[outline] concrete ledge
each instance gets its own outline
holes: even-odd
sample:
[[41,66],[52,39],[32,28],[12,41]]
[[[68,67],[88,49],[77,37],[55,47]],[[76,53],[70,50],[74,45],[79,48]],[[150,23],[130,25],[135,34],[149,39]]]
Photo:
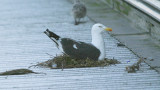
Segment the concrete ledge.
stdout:
[[128,3],[130,5],[134,8],[135,8],[141,12],[142,13],[143,13],[150,18],[154,20],[158,23],[160,23],[160,18],[159,9],[157,8],[153,5],[152,5],[149,3],[145,1],[141,1],[129,0],[124,0],[124,2]]
[[160,4],[159,0],[143,0],[143,2],[145,2],[150,5],[154,7],[154,8],[159,10],[160,12],[160,5],[158,4]]
[[[153,38],[158,40],[159,42],[160,40],[160,17],[157,16],[160,16],[160,14],[158,12],[152,11],[152,13],[147,12],[149,11],[144,10],[144,8],[139,8],[141,7],[135,4],[138,3],[134,1],[136,0],[100,0],[100,1],[105,3],[105,4],[109,6],[115,10],[119,12],[128,18],[132,23],[132,24],[138,28],[140,28],[140,30],[147,32],[149,32],[152,37]],[[149,10],[149,7],[148,8]],[[156,14],[153,14],[154,13]]]

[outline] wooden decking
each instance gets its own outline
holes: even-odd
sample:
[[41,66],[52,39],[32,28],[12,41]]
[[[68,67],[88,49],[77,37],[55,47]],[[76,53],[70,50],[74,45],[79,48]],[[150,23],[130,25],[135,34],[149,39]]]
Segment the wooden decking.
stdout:
[[[84,20],[85,23],[80,24],[77,26],[74,25],[73,19],[70,13],[72,5],[66,0],[28,0],[24,1],[20,0],[1,0],[0,7],[1,5],[0,12],[1,12],[0,17],[0,48],[0,72],[13,69],[27,68],[32,65],[36,64],[39,62],[47,61],[51,57],[45,53],[48,53],[56,57],[56,54],[61,54],[61,52],[56,48],[54,44],[43,32],[47,28],[53,31],[59,35],[64,37],[68,37],[76,40],[80,40],[86,42],[91,42],[91,35],[90,33],[91,27],[94,23],[86,17]],[[92,90],[132,90],[130,89],[139,90],[160,90],[160,75],[154,70],[150,69],[150,67],[143,63],[140,69],[137,73],[128,73],[125,71],[125,67],[134,63],[139,59],[131,51],[124,47],[117,47],[118,41],[112,37],[108,33],[104,33],[105,40],[106,46],[106,50],[107,58],[114,58],[120,60],[121,64],[114,65],[106,67],[81,68],[65,69],[62,72],[61,69],[34,68],[29,68],[33,71],[43,73],[41,74],[13,75],[14,76],[0,76],[0,90],[49,90],[47,89],[56,90]]]

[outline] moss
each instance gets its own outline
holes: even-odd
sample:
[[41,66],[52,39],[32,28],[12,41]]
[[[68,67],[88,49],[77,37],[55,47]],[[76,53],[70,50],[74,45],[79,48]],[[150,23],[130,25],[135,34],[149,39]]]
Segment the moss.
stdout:
[[[40,63],[35,66],[40,66],[54,69],[67,68],[76,68],[91,67],[101,67],[108,66],[112,64],[116,64],[120,63],[119,61],[112,59],[108,59],[97,61],[99,60],[94,60],[88,59],[88,58],[84,60],[80,59],[75,59],[70,57],[66,55],[62,55],[58,56],[52,59],[45,62]],[[56,67],[52,67],[55,65],[56,63]]]
[[31,70],[25,69],[14,69],[16,70],[12,70],[0,73],[0,75],[20,75],[25,74],[34,73],[36,73]]
[[119,1],[114,1],[115,5],[116,5],[116,9],[122,13],[126,15],[128,15],[130,10],[131,10],[130,6],[124,2],[122,1],[121,1],[117,0]]
[[111,0],[106,0],[107,2],[107,3],[111,4]]
[[90,3],[91,6],[99,6],[99,4],[97,3]]
[[127,5],[127,4],[123,2],[123,5],[125,9],[123,11],[124,14],[128,15],[131,9],[131,7]]
[[116,7],[117,10],[120,11],[121,11],[120,6],[120,2],[118,1],[113,2],[115,3]]

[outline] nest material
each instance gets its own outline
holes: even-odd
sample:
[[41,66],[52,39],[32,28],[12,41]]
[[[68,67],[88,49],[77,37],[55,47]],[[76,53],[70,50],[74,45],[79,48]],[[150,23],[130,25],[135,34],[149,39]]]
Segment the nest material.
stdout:
[[20,75],[32,73],[36,73],[31,70],[25,69],[14,69],[16,70],[12,70],[0,73],[1,76],[6,75]]
[[92,60],[88,58],[86,59],[75,59],[70,57],[70,56],[65,55],[62,55],[58,56],[54,58],[44,62],[40,63],[34,66],[40,66],[49,68],[54,69],[72,68],[76,68],[91,67],[101,67],[108,66],[112,64],[119,64],[120,62],[114,59],[105,59],[100,61],[96,60]]
[[140,69],[140,66],[143,61],[144,61],[141,57],[137,62],[130,66],[128,66],[126,67],[126,71],[129,73],[134,73]]

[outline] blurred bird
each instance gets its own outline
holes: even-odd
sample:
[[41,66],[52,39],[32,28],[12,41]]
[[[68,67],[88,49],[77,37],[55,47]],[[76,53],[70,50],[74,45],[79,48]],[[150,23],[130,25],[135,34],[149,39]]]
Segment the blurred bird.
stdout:
[[80,0],[75,0],[74,3],[72,10],[72,13],[75,21],[75,25],[78,25],[80,21],[80,19],[85,17],[86,15],[87,10],[84,4],[81,3]]

